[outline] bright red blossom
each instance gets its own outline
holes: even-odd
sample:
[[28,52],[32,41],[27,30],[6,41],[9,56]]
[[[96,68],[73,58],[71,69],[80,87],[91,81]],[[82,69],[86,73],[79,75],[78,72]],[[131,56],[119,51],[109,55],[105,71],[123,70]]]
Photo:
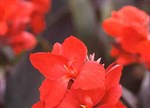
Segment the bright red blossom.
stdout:
[[43,31],[45,27],[44,17],[47,12],[48,12],[50,4],[51,4],[50,1],[52,0],[12,0],[14,1],[8,0],[0,0],[0,44],[1,42],[0,47],[6,46],[7,45],[11,46],[15,53],[17,54],[25,50],[28,50],[33,48],[37,42],[36,41],[35,37],[30,33],[25,30],[29,28],[29,26],[30,25],[34,25],[30,27],[33,31],[35,34],[39,33]]
[[148,62],[150,61],[150,55],[148,58],[148,53],[150,42],[149,35],[150,37],[149,28],[149,17],[144,11],[140,10],[133,6],[124,6],[124,7],[117,11],[113,11],[111,17],[107,19],[103,22],[103,27],[106,32],[107,33],[111,36],[114,37],[117,44],[116,46],[115,44],[113,50],[112,48],[112,53],[111,53],[113,57],[117,57],[117,60],[119,63],[128,64],[135,62],[140,62],[144,63],[149,64]]
[[90,58],[86,59],[87,52],[87,48],[86,47],[81,41],[76,38],[72,36],[68,38],[62,43],[63,44],[57,43],[55,44],[53,48],[52,52],[44,53],[39,53],[31,54],[30,57],[31,62],[33,66],[41,72],[45,77],[46,78],[40,88],[40,102],[36,103],[32,108],[94,108],[100,108],[104,105],[107,104],[115,108],[124,108],[124,106],[120,104],[120,107],[117,107],[119,99],[121,95],[121,88],[119,84],[120,77],[121,75],[122,66],[120,65],[114,65],[110,66],[106,71],[101,63],[100,65],[98,61],[94,61],[94,57],[90,56]]

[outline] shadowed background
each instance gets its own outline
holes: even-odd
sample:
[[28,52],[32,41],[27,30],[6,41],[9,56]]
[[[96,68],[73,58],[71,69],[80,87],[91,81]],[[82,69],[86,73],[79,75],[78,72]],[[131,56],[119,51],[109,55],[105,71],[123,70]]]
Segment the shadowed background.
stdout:
[[[89,50],[89,54],[90,53],[96,52],[96,58],[102,57],[102,63],[105,63],[105,67],[106,66],[114,61],[109,55],[109,51],[111,47],[110,44],[110,40],[103,31],[101,27],[101,23],[105,18],[109,17],[112,10],[120,8],[125,5],[134,5],[150,13],[150,2],[147,0],[53,0],[52,5],[52,9],[48,14],[46,18],[47,23],[47,27],[45,31],[41,35],[40,39],[44,40],[50,47],[44,47],[45,44],[40,44],[31,52],[46,51],[50,51],[52,45],[56,42],[62,42],[67,36],[74,35],[82,40],[87,46]],[[29,56],[30,52],[27,52],[11,70],[12,74],[7,77],[7,84],[5,96],[5,103],[4,108],[31,108],[31,105],[39,100],[39,93],[38,89],[41,84],[43,77],[38,71],[34,69],[29,60]],[[149,108],[150,101],[146,97],[150,94],[145,91],[150,90],[149,88],[145,88],[145,86],[140,86],[145,84],[148,75],[145,75],[145,69],[138,64],[134,64],[129,66],[125,67],[121,81],[121,82],[124,87],[122,101],[128,105],[128,108]]]

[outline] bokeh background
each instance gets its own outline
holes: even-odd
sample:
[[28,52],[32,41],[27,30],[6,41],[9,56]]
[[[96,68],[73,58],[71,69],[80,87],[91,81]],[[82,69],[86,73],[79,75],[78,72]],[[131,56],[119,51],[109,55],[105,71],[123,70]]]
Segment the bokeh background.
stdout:
[[[32,104],[39,100],[39,93],[38,89],[41,84],[43,77],[38,71],[34,69],[29,60],[29,54],[34,52],[45,51],[51,51],[52,45],[56,42],[63,42],[64,39],[69,36],[72,35],[76,36],[84,42],[88,48],[90,54],[95,53],[97,58],[102,57],[102,63],[105,63],[106,67],[115,60],[110,57],[109,51],[110,53],[111,43],[112,39],[106,35],[104,31],[101,26],[102,21],[110,16],[112,10],[117,10],[126,5],[133,5],[145,11],[149,14],[150,12],[150,0],[52,0],[52,6],[49,11],[46,17],[46,21],[47,27],[45,31],[40,34],[42,36],[38,38],[39,43],[34,50],[26,52],[20,56],[15,58],[15,63],[11,64],[13,65],[8,64],[7,59],[2,53],[0,57],[1,66],[0,71],[7,73],[5,78],[3,77],[4,82],[6,82],[5,94],[1,100],[3,100],[3,105],[1,105],[1,108],[31,108]],[[125,67],[124,66],[123,73],[121,80],[121,84],[123,85],[123,92],[122,101],[130,108],[150,108],[150,76],[148,72],[139,64],[133,64]],[[1,89],[3,87],[0,85]]]

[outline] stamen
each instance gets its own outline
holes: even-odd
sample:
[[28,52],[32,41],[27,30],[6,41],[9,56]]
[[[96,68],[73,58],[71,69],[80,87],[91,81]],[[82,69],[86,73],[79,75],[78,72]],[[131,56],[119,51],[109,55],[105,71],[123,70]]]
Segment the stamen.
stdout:
[[84,105],[80,105],[81,107],[82,108],[88,108]]
[[64,67],[66,69],[67,73],[68,76],[72,78],[76,78],[77,76],[77,72],[76,71],[71,69],[72,68],[68,68],[65,64]]
[[65,64],[64,67],[68,72],[69,70],[69,69]]

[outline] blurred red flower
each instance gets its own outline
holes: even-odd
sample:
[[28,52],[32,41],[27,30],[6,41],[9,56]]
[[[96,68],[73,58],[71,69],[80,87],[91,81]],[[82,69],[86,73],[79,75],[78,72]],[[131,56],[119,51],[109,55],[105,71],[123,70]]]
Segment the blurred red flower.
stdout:
[[12,36],[12,37],[9,38],[8,43],[12,48],[16,54],[18,54],[22,52],[24,50],[28,50],[34,48],[37,42],[33,35],[27,32],[23,31],[19,33],[17,33],[17,34]]
[[33,66],[41,72],[46,78],[42,84],[40,88],[40,101],[42,101],[37,103],[38,104],[33,105],[33,108],[50,108],[54,107],[59,108],[81,108],[79,107],[87,108],[91,108],[95,106],[98,108],[104,104],[112,106],[116,106],[118,102],[121,95],[121,88],[119,84],[119,82],[121,74],[122,66],[120,65],[112,65],[105,70],[103,65],[99,63],[100,59],[96,61],[94,61],[94,55],[89,55],[91,56],[87,59],[86,60],[87,50],[86,45],[76,38],[72,36],[68,38],[61,44],[57,43],[56,42],[53,48],[52,52],[44,53],[39,53],[31,54],[30,56],[30,60]]
[[[117,57],[118,58],[117,60],[119,63],[128,64],[135,62],[147,62],[147,59],[145,58],[145,54],[149,48],[150,41],[149,36],[149,17],[144,11],[140,10],[133,6],[124,6],[124,7],[117,11],[113,11],[111,17],[105,20],[104,20],[103,24],[102,24],[105,31],[107,33],[115,39],[117,45],[114,46],[112,53],[111,53],[113,57]],[[150,55],[149,57],[148,56],[150,62]]]
[[[32,29],[35,34],[42,32],[45,28],[45,23],[44,18],[45,14],[49,11],[49,8],[51,4],[51,0],[12,0],[14,1],[8,0],[0,0],[0,44],[1,48],[6,45],[7,45],[11,46],[15,53],[17,54],[25,50],[29,50],[36,46],[34,45],[37,43],[35,38],[31,33],[27,32],[27,29]],[[30,25],[32,26],[29,26]]]
[[49,12],[47,11],[49,11],[51,7],[51,2],[53,1],[49,0],[28,0],[31,1],[34,5],[35,9],[31,16],[31,27],[34,33],[37,34],[41,33],[45,28],[46,26],[44,19],[45,14]]

